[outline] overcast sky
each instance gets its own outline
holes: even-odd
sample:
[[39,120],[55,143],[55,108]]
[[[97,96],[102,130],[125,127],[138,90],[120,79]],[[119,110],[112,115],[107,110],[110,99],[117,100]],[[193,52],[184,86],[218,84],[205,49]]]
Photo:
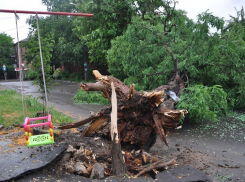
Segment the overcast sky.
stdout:
[[[240,11],[242,6],[245,7],[245,0],[179,0],[179,4],[177,5],[177,9],[182,9],[186,11],[189,18],[196,20],[196,16],[200,13],[206,11],[208,8],[211,13],[212,11],[214,16],[224,17],[226,21],[229,19],[229,15],[236,16],[236,12],[235,8]],[[46,7],[41,3],[41,0],[0,0],[0,9],[17,10],[40,11],[47,11]],[[9,35],[14,38],[14,42],[17,42],[17,37],[15,21],[15,17],[13,13],[0,13],[0,33],[5,33]],[[29,31],[29,26],[25,23],[30,14],[18,14],[20,18],[18,21],[19,36],[19,40],[22,40],[28,37],[27,36]],[[85,13],[91,13],[89,12],[82,12]]]

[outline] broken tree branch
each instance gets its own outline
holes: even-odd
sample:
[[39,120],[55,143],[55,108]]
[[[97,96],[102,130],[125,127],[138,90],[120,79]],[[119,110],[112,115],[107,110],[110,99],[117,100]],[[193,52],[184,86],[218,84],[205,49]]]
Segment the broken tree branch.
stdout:
[[166,162],[161,161],[157,161],[149,166],[149,167],[144,168],[144,169],[134,176],[137,177],[138,177],[145,173],[150,171],[154,169],[160,168],[171,165],[175,165],[176,161],[176,158],[175,158],[171,160]]

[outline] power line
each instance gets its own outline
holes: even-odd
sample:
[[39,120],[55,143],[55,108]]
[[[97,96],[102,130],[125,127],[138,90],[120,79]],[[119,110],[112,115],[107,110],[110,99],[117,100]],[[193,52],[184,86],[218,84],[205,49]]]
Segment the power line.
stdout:
[[8,19],[13,18],[15,17],[7,17],[5,18],[1,18],[0,20]]
[[[1,32],[6,32],[14,30],[16,30],[16,28],[12,29],[11,29],[3,31]],[[25,25],[23,26],[17,28],[22,28],[27,26],[29,25]]]
[[[15,16],[11,16],[11,17],[0,18],[0,20],[2,20],[6,19],[15,18]],[[22,15],[24,14],[18,16],[21,16],[19,17],[26,16],[27,16],[27,14]],[[28,15],[28,16],[29,16],[30,15]]]

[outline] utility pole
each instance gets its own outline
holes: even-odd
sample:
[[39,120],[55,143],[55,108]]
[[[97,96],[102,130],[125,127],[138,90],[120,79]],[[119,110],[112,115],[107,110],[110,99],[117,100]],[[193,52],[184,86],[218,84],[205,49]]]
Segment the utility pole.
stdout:
[[3,51],[3,47],[1,47],[2,55],[3,61],[3,65],[2,69],[3,68],[4,75],[5,81],[7,77],[7,73],[5,64]]
[[85,78],[85,82],[88,82],[88,72],[87,65],[88,67],[87,62],[87,56],[85,48],[85,44],[83,44],[83,48],[84,60],[84,68]]
[[3,51],[3,47],[1,47],[2,54],[3,64],[4,66],[5,64]]

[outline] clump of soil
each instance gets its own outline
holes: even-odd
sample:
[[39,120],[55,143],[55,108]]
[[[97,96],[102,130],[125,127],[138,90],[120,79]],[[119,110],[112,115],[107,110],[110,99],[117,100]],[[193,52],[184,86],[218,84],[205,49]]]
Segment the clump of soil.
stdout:
[[13,129],[9,129],[7,128],[3,130],[0,131],[0,136],[9,134],[13,133],[11,134],[15,133],[22,132],[24,133],[24,129],[19,127],[13,127]]
[[24,133],[22,134],[24,135],[19,136],[15,136],[11,138],[14,143],[14,144],[11,145],[15,146],[16,145],[21,146],[25,146],[26,144],[26,139]]

